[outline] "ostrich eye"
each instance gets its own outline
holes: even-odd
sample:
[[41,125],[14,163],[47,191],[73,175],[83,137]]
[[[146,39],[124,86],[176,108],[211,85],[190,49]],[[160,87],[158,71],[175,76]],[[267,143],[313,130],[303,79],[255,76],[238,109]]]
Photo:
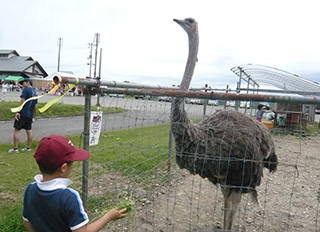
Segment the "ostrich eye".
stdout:
[[191,24],[195,22],[194,21],[192,18],[187,18],[186,21]]

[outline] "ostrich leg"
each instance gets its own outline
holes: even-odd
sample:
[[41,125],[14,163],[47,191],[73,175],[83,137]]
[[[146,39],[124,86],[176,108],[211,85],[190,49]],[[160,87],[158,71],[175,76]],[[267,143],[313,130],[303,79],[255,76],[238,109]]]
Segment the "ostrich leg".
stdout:
[[224,203],[224,230],[227,231],[231,231],[232,227],[233,219],[235,213],[241,200],[241,192],[236,190],[234,190],[227,188],[221,188],[222,192],[223,193],[225,202]]

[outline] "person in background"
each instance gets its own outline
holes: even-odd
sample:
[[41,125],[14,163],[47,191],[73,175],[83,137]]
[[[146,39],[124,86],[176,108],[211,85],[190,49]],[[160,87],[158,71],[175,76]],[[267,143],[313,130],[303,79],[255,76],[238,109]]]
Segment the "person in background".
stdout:
[[260,104],[257,106],[256,119],[256,121],[257,119],[260,123],[262,119],[264,113],[268,111],[263,110],[263,106],[264,105]]
[[[26,130],[27,138],[27,145],[26,147],[21,149],[23,151],[31,151],[32,135],[32,123],[35,116],[36,108],[37,104],[37,100],[31,100],[27,102],[26,102],[21,110],[15,114],[14,128],[13,139],[13,148],[8,151],[10,153],[18,153],[18,147],[20,131],[21,129],[25,129]],[[35,91],[32,87],[32,83],[31,79],[27,78],[24,78],[20,83],[22,84],[23,88],[22,92],[20,96],[20,100],[19,105],[21,105],[27,100],[32,97],[36,96],[36,92]]]
[[92,232],[99,231],[105,225],[111,221],[125,217],[127,208],[119,209],[114,208],[110,210],[100,218],[94,222],[89,224],[88,216],[84,208],[78,192],[68,187],[72,183],[68,176],[72,171],[73,161],[81,161],[89,159],[89,154],[86,150],[74,147],[70,140],[65,137],[57,135],[49,135],[41,139],[33,156],[37,163],[41,174],[34,176],[35,182],[29,184],[24,191],[22,216],[25,229],[29,232],[57,232],[55,231],[64,232],[72,231],[75,232],[83,232],[88,231]]
[[263,109],[263,106],[265,105],[260,104],[257,106],[256,117],[256,121],[257,119],[260,123],[262,120],[264,112],[265,113],[270,113],[268,116],[267,114],[268,118],[266,118],[270,121],[272,120],[276,120],[277,116],[277,114],[275,110],[273,108],[271,111],[267,111]]
[[7,83],[3,82],[1,86],[2,86],[2,91],[4,100],[6,97],[6,95],[8,87]]

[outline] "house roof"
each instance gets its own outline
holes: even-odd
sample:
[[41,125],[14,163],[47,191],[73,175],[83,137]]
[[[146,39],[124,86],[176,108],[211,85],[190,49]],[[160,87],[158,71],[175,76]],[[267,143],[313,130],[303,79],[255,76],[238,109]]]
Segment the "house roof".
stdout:
[[36,63],[31,57],[27,57],[15,56],[16,57],[12,57],[9,59],[0,58],[0,70],[2,71],[19,72],[23,72],[23,71],[31,66]]
[[0,49],[0,54],[9,55],[9,54],[13,54],[17,56],[21,56],[15,51],[17,50],[9,49]]
[[0,50],[0,72],[3,73],[25,73],[23,72],[30,73],[26,70],[28,69],[32,66],[36,66],[42,73],[44,77],[48,75],[46,72],[38,62],[33,60],[31,56],[19,56],[19,54],[14,50]]

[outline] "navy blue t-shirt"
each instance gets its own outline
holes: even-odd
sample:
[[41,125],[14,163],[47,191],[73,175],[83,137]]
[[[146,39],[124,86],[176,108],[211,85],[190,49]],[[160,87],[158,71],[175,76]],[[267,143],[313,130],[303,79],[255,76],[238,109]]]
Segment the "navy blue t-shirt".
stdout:
[[[20,111],[20,116],[32,119],[33,117],[33,110],[35,106],[36,103],[37,105],[37,100],[31,100],[26,103]],[[36,94],[35,90],[31,87],[27,87],[23,88],[20,98],[22,98],[26,100],[32,97],[36,96]]]
[[63,178],[58,178],[45,182],[41,182],[43,176],[38,174],[35,178],[36,182],[31,183],[25,188],[23,203],[23,220],[29,221],[33,228],[37,232],[69,232],[85,225],[89,222],[88,216],[84,208],[80,197],[77,191],[76,191],[66,186],[72,183],[69,179]]

